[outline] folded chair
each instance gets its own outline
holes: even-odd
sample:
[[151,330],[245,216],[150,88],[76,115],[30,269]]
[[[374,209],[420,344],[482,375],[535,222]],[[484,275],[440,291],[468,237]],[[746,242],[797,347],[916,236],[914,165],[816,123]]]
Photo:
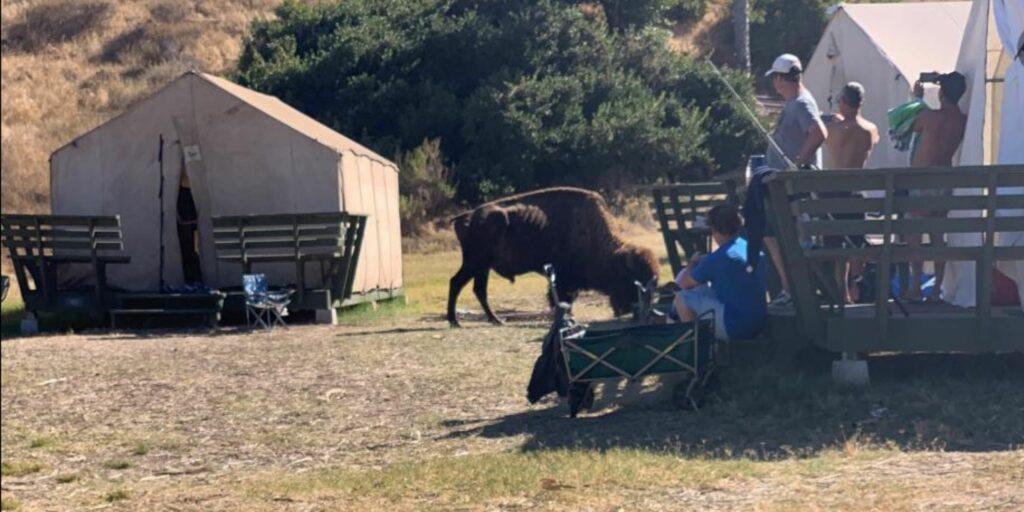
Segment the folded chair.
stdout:
[[287,315],[287,307],[295,290],[270,291],[267,279],[265,274],[243,274],[243,290],[245,295],[246,309],[246,324],[248,328],[254,323],[268,330],[273,330],[277,325],[286,326],[283,317]]

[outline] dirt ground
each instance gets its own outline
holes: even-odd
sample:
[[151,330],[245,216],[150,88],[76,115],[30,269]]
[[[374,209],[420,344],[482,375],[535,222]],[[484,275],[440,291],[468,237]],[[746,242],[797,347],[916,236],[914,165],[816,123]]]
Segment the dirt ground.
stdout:
[[[686,414],[666,405],[626,407],[570,421],[555,400],[527,405],[524,389],[545,328],[541,322],[516,322],[503,328],[476,324],[454,331],[432,317],[385,320],[386,325],[298,326],[270,334],[226,331],[215,335],[107,333],[8,340],[2,344],[3,492],[6,506],[26,510],[116,509],[121,510],[354,509],[372,505],[396,508],[539,509],[779,509],[794,505],[825,509],[950,509],[1020,510],[1024,505],[1024,399],[1021,395],[1020,361],[1007,359],[953,363],[973,369],[924,374],[914,369],[938,365],[917,363],[886,373],[869,390],[852,392],[831,387],[823,376],[775,363],[766,351],[735,355],[720,401],[700,414]],[[523,488],[485,487],[479,503],[460,503],[457,497],[437,497],[402,482],[402,464],[438,461],[437,472],[447,471],[446,462],[476,464],[490,454],[509,455],[508,466],[517,467],[525,456],[566,451],[606,457],[600,464],[662,464],[660,457],[671,456],[681,470],[699,463],[721,478],[695,485],[609,479],[586,491],[587,500],[548,484],[559,475],[539,475]],[[384,476],[370,496],[341,484],[325,487],[293,480],[307,474],[321,480],[327,471],[355,480],[371,471]]]
[[[504,328],[483,324],[469,289],[461,297],[465,329],[450,329],[440,320],[449,278],[459,261],[456,253],[405,256],[409,304],[345,313],[339,326],[297,325],[268,334],[226,327],[216,333],[96,332],[3,339],[2,345],[2,493],[4,510],[640,510],[1023,510],[1024,499],[1024,354],[993,356],[882,356],[871,359],[872,386],[850,390],[830,383],[828,357],[814,352],[790,353],[776,346],[731,348],[712,404],[698,413],[681,412],[668,403],[616,407],[571,420],[555,398],[528,405],[524,391],[546,327],[542,278],[535,276],[491,283],[492,305],[511,320]],[[574,309],[584,321],[608,316],[605,299],[586,294]],[[656,233],[638,239],[657,248]]]

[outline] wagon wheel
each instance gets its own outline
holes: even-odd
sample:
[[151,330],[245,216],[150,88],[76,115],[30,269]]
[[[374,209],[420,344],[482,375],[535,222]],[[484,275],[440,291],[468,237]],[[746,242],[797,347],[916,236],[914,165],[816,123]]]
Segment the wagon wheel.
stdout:
[[594,398],[594,391],[593,386],[589,383],[574,383],[570,385],[568,393],[568,400],[570,411],[570,417],[575,418],[581,409],[589,409],[593,406]]
[[673,389],[673,403],[681,409],[688,411],[698,411],[708,403],[709,399],[717,390],[720,386],[720,382],[715,373],[709,373],[701,378],[694,376],[683,380]]

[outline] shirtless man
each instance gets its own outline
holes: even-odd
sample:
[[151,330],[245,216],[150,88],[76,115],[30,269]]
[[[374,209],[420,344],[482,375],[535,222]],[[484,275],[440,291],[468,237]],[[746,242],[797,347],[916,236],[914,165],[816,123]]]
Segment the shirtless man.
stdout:
[[[825,118],[828,135],[826,142],[825,169],[856,169],[863,168],[874,146],[879,142],[880,138],[877,126],[862,117],[860,113],[865,92],[864,87],[856,82],[850,82],[841,89],[839,97],[839,113]],[[849,286],[852,277],[855,281],[863,274],[863,261],[849,261],[844,269],[836,267],[836,282],[847,282],[846,300],[850,303],[858,302],[860,297],[858,285]],[[834,237],[828,237],[825,241],[826,245],[842,246],[845,241]],[[850,220],[863,220],[863,215],[847,214],[852,216]],[[862,239],[852,241],[858,243],[867,243]],[[842,218],[845,214],[837,214],[836,218]]]
[[[913,150],[911,167],[952,166],[952,160],[964,137],[967,116],[958,108],[958,102],[966,90],[966,81],[964,75],[956,72],[941,75],[938,79],[940,106],[938,110],[928,110],[918,115],[913,124],[913,130],[917,137],[917,143]],[[909,299],[920,299],[921,292],[920,288],[923,262],[911,262],[910,274]],[[939,300],[944,274],[944,261],[935,261],[935,283],[929,300]],[[948,195],[951,191],[942,189],[910,190],[911,197],[932,197]],[[908,218],[944,218],[948,213],[944,211],[918,211],[908,214]],[[907,234],[906,239],[907,245],[911,248],[921,247],[922,234]],[[931,246],[942,247],[946,245],[942,233],[929,233]],[[920,90],[915,85],[915,91]]]
[[828,135],[825,144],[827,149],[825,165],[825,169],[854,169],[863,168],[874,146],[879,142],[880,138],[877,126],[862,117],[860,113],[865,91],[862,85],[856,82],[850,82],[844,86],[840,92],[839,105],[839,113],[829,118],[826,124]]

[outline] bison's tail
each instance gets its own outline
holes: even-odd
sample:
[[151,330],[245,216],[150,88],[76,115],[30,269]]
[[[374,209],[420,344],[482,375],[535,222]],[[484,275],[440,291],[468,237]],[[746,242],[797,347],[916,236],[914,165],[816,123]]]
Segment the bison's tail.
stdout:
[[449,219],[449,223],[451,223],[455,232],[457,239],[462,240],[465,231],[469,224],[472,211],[467,211],[454,216]]

